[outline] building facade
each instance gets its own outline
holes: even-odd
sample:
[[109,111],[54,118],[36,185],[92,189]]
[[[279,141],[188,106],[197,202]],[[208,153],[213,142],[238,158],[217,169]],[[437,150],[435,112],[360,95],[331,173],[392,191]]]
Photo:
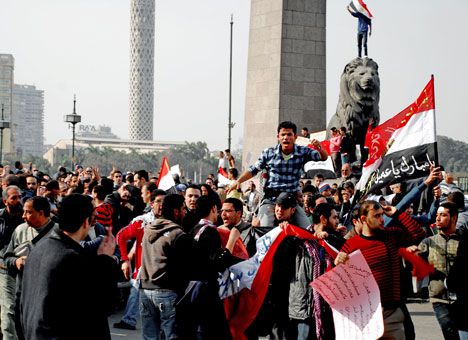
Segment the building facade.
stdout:
[[[129,153],[133,149],[137,150],[140,153],[149,153],[169,150],[171,147],[183,145],[186,143],[185,142],[163,141],[128,140],[111,138],[89,137],[77,137],[75,141],[75,149],[92,148],[104,149],[108,148],[117,151],[123,151]],[[43,156],[52,166],[62,165],[71,159],[72,151],[72,140],[68,139],[61,139],[47,151]]]
[[15,84],[13,88],[13,113],[11,123],[12,130],[14,131],[14,151],[18,159],[22,159],[27,160],[27,156],[42,156],[44,151],[44,91],[36,89],[36,87],[31,85],[21,85]]
[[129,115],[129,138],[132,140],[153,140],[153,122],[154,88],[154,45],[155,23],[155,0],[131,0],[130,44],[130,87],[129,106],[130,110]]

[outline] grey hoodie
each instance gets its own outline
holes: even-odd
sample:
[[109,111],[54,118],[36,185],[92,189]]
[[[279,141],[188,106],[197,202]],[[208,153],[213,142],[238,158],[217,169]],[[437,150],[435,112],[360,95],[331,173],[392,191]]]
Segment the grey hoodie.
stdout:
[[140,275],[142,288],[147,289],[168,289],[177,291],[184,288],[187,282],[188,270],[189,267],[187,263],[190,256],[192,241],[191,237],[183,232],[181,226],[167,219],[160,218],[146,226],[142,242],[142,262]]

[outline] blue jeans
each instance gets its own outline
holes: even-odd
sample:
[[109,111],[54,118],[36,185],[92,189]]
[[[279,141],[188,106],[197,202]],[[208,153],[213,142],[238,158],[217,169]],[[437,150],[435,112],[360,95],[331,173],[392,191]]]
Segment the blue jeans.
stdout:
[[14,278],[3,270],[0,270],[0,325],[1,331],[4,340],[17,339],[15,324],[15,297],[16,283]]
[[138,318],[139,318],[139,302],[140,296],[139,289],[136,288],[132,285],[131,284],[130,292],[122,320],[123,321],[129,325],[134,326],[136,326]]
[[366,56],[368,55],[367,50],[367,46],[368,32],[358,32],[357,38],[358,42],[358,56],[361,57],[362,46],[363,48],[364,46],[364,55]]
[[160,333],[164,333],[164,339],[167,340],[177,339],[178,335],[176,324],[176,311],[175,306],[178,296],[178,295],[175,291],[164,289],[157,289],[151,290],[143,289],[140,293],[140,310],[142,321],[142,336],[144,340],[160,340]]
[[468,340],[468,331],[464,331],[460,330],[458,331],[460,339],[461,340]]
[[303,320],[305,321],[299,321],[297,324],[297,329],[298,333],[297,340],[306,340],[309,338],[310,328],[310,319],[309,321]]
[[445,340],[458,340],[459,338],[458,332],[452,314],[452,310],[453,306],[448,304],[435,302],[433,305],[434,312],[443,333]]

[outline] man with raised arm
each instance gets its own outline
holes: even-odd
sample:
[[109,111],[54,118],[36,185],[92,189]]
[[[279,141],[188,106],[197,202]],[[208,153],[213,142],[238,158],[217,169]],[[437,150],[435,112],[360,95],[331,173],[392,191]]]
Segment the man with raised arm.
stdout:
[[[263,151],[255,164],[251,166],[236,180],[231,183],[229,190],[234,190],[238,188],[240,184],[256,175],[259,171],[266,170],[268,176],[264,189],[265,195],[260,207],[258,216],[262,226],[269,226],[273,225],[274,219],[274,208],[276,199],[282,191],[299,195],[300,191],[299,183],[303,167],[309,161],[322,161],[327,159],[328,155],[327,151],[322,148],[320,142],[314,139],[310,142],[316,150],[303,146],[299,146],[295,144],[297,137],[297,126],[288,120],[279,124],[277,131],[278,144]],[[310,223],[305,213],[301,207],[297,206],[293,220],[293,224],[306,228]]]

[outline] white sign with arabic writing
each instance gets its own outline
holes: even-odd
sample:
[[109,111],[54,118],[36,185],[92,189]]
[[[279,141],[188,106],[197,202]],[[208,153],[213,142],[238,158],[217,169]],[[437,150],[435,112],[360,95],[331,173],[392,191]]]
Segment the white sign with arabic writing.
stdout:
[[377,339],[382,336],[384,329],[383,317],[380,296],[379,288],[367,263],[360,250],[350,254],[348,263],[337,266],[333,269],[312,282],[313,289],[316,289],[332,308],[336,335],[337,340],[345,340],[354,339],[358,340]]

